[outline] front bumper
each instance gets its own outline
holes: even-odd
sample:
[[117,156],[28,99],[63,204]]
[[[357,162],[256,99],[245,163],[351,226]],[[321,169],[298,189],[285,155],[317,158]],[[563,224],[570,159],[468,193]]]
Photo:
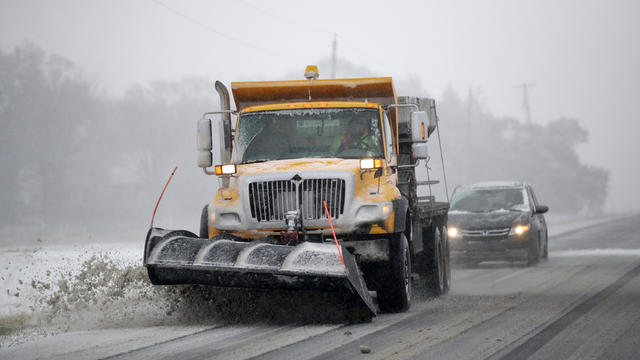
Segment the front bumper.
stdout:
[[527,259],[531,242],[532,233],[528,233],[522,236],[514,235],[510,235],[494,238],[489,237],[475,238],[466,238],[463,236],[453,239],[449,238],[450,248],[450,254],[453,261],[463,261],[467,260],[478,261],[522,261]]

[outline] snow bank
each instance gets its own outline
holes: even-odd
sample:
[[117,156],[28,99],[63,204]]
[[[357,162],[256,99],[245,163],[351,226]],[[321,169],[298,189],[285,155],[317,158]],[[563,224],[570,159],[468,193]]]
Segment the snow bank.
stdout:
[[121,244],[105,246],[55,246],[32,249],[5,249],[0,252],[0,262],[2,266],[0,304],[0,346],[8,346],[28,340],[33,337],[45,336],[67,331],[127,327],[137,327],[191,323],[207,320],[206,306],[210,298],[208,292],[198,291],[191,286],[157,287],[150,284],[145,269],[142,265],[142,247]]
[[295,323],[344,322],[349,313],[345,310],[349,305],[337,294],[316,292],[275,290],[216,288],[201,286],[151,286],[142,263],[143,241],[138,244],[131,244],[44,246],[36,248],[0,249],[0,262],[2,269],[0,284],[0,347],[6,347],[65,332],[92,330],[138,328],[158,326],[184,326],[201,325],[212,326],[223,323]]

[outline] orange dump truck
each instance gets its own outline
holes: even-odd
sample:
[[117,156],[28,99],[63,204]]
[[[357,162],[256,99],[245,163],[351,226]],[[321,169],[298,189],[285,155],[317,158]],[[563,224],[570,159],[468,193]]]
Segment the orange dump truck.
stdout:
[[[415,168],[427,164],[429,136],[438,126],[434,100],[424,98],[396,96],[391,77],[319,80],[317,67],[309,66],[305,74],[306,80],[231,83],[236,109],[231,111],[229,93],[222,83],[216,82],[222,109],[204,114],[198,125],[198,164],[206,174],[215,176],[217,191],[203,210],[199,235],[183,230],[150,229],[146,239],[144,263],[153,284],[207,284],[226,287],[305,289],[351,293],[370,316],[381,311],[406,311],[411,303],[412,281],[422,281],[437,294],[448,291],[450,280],[448,243],[446,230],[448,203],[436,201],[433,196],[418,196],[418,186],[433,186],[437,181],[422,179]],[[221,162],[214,166],[212,151]]]

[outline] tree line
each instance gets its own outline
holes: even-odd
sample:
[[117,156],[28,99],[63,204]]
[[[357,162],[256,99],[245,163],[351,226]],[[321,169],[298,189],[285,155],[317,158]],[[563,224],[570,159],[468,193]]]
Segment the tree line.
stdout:
[[[176,165],[180,166],[180,177],[169,200],[171,208],[164,211],[193,219],[193,230],[197,227],[200,210],[219,186],[214,177],[207,177],[196,167],[195,139],[196,121],[202,113],[218,107],[212,79],[193,78],[172,82],[156,82],[146,86],[134,86],[116,98],[106,96],[68,59],[46,53],[36,45],[25,44],[7,52],[0,49],[0,202],[0,226],[22,226],[38,228],[82,225],[96,230],[136,223],[146,227],[156,199],[171,169]],[[543,201],[559,212],[600,211],[606,198],[608,179],[607,170],[583,164],[578,157],[576,147],[587,142],[588,134],[576,119],[558,119],[542,125],[526,124],[510,118],[498,118],[482,111],[468,112],[469,104],[452,91],[447,91],[438,103],[447,171],[451,185],[487,180],[510,179],[527,181],[534,185]],[[420,85],[411,82],[397,93],[410,93],[408,89]],[[479,110],[482,104],[473,104]]]

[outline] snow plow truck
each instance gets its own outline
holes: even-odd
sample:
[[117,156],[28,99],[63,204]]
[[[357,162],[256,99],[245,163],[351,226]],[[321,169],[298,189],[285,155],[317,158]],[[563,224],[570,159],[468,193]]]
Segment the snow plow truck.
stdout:
[[342,292],[350,295],[372,317],[379,311],[396,312],[409,310],[412,297],[412,282],[420,281],[436,295],[448,291],[450,284],[449,250],[446,230],[448,202],[435,201],[430,188],[440,181],[429,179],[429,136],[439,130],[434,99],[396,95],[391,77],[318,80],[317,66],[307,66],[304,80],[245,82],[231,82],[231,88],[236,109],[231,111],[229,91],[219,80],[215,86],[220,98],[221,110],[204,113],[197,126],[198,166],[217,179],[218,190],[202,211],[198,235],[185,230],[167,230],[151,226],[146,238],[144,261],[151,282],[156,285],[203,284],[224,287],[313,290]]

